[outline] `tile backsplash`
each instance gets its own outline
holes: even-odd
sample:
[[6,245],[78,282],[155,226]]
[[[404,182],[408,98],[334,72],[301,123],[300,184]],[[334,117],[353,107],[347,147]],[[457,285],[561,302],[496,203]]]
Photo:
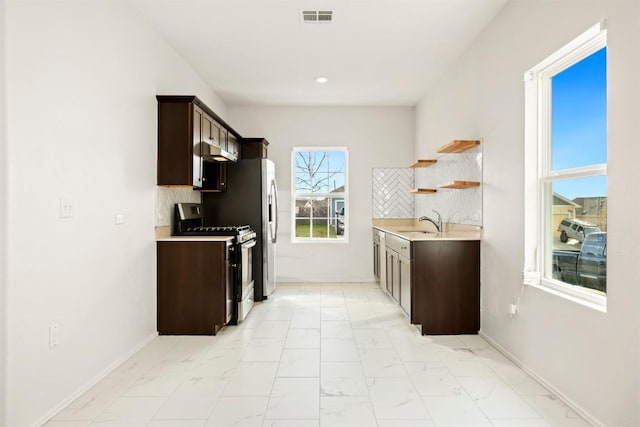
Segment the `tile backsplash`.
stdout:
[[173,215],[175,203],[187,202],[192,203],[200,203],[201,199],[200,193],[190,188],[165,187],[157,186],[156,189],[156,199],[155,210],[156,226],[167,226],[171,225],[171,219]]
[[[462,153],[453,153],[441,155],[436,164],[430,167],[416,169],[416,186],[423,188],[436,188],[437,192],[430,195],[416,195],[415,212],[416,217],[433,215],[432,209],[438,211],[442,216],[444,222],[482,226],[482,155],[481,147],[477,147]],[[481,183],[479,187],[460,189],[443,189],[439,187],[455,180],[476,181]]]
[[405,168],[375,168],[372,175],[373,181],[373,213],[372,217],[375,219],[396,218],[414,218],[415,212],[413,195],[408,193],[411,189],[415,187],[415,178],[413,169]]
[[[404,218],[417,218],[424,215],[432,217],[434,209],[441,214],[444,222],[482,226],[482,153],[480,146],[462,153],[440,154],[435,165],[425,168],[393,168],[373,170],[373,207],[372,218],[377,219]],[[455,180],[476,181],[481,183],[479,187],[460,189],[444,189],[439,187]],[[437,188],[436,194],[407,194],[411,188]]]

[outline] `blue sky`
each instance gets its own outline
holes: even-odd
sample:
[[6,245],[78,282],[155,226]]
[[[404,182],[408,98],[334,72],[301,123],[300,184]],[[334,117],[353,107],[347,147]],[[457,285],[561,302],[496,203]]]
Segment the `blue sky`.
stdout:
[[[308,181],[322,184],[316,188],[317,192],[330,192],[343,185],[345,181],[345,162],[346,152],[341,150],[335,151],[318,151],[296,152],[296,180],[302,179]],[[312,178],[304,168],[298,168],[303,165],[302,157],[307,158],[306,153],[311,153],[315,165],[322,163],[316,174]],[[302,188],[298,187],[299,191],[306,186],[302,184]]]
[[[552,82],[552,170],[559,170],[607,162],[606,59],[606,47],[553,77]],[[570,199],[578,197],[606,196],[606,177],[595,177],[591,178],[569,180],[554,183],[553,190]]]

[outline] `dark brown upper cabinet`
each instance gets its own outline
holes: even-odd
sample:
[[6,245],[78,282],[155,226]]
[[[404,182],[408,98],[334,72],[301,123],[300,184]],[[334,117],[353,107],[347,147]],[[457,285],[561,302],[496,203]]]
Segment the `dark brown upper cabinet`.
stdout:
[[242,146],[241,150],[243,159],[260,158],[267,158],[267,148],[269,143],[266,139],[262,138],[243,138],[242,141]]
[[[195,96],[157,96],[158,104],[158,139],[157,184],[163,186],[188,186],[200,191],[226,191],[226,163],[211,161],[220,150],[228,151],[228,141],[231,135],[236,143],[241,137],[218,116]],[[240,151],[235,146],[235,152]]]

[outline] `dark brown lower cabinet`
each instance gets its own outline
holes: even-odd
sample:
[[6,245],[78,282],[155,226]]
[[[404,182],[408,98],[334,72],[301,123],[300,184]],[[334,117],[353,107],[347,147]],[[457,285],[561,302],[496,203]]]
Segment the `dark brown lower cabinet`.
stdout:
[[412,298],[411,323],[422,325],[422,335],[457,334],[476,334],[480,327],[480,241],[419,241],[412,243]]
[[159,335],[215,335],[227,322],[231,314],[227,311],[231,279],[229,275],[229,261],[227,255],[227,241],[159,241],[157,245],[157,323]]

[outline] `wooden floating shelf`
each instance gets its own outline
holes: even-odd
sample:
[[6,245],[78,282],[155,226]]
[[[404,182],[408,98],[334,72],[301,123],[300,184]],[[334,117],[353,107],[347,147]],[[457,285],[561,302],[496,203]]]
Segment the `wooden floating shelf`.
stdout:
[[480,182],[474,181],[466,181],[454,180],[453,182],[443,185],[439,186],[439,188],[458,189],[464,189],[468,188],[479,187],[480,186]]
[[462,153],[481,144],[479,140],[454,140],[447,144],[440,147],[437,151],[439,153]]
[[434,159],[420,159],[409,165],[409,168],[423,168],[428,167],[433,165],[438,161]]
[[409,191],[410,194],[431,194],[436,192],[437,191],[436,189],[426,188],[417,188]]

